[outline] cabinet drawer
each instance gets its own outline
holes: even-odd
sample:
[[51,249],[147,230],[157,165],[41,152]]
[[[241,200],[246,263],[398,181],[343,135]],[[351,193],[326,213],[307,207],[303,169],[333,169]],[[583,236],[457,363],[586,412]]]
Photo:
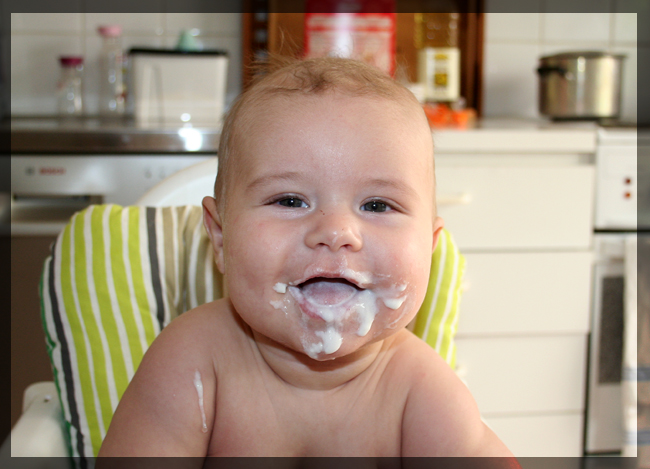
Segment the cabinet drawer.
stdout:
[[438,206],[439,215],[443,217],[447,228],[452,234],[461,249],[580,248],[585,249],[590,246],[593,226],[594,166],[521,167],[475,166],[448,167],[443,165],[436,168]]
[[548,412],[581,411],[584,407],[584,398],[587,343],[587,335],[566,336],[512,337],[457,339],[457,372],[460,378],[464,380],[475,398],[482,414],[487,416],[491,413]]
[[519,253],[506,252],[502,253],[465,253],[466,269],[463,280],[464,289],[460,305],[458,336],[510,333],[587,333],[589,329],[589,319],[592,252],[551,252]]
[[[517,457],[577,457],[582,456],[582,431],[583,419],[582,414],[574,413],[570,414],[503,417],[486,417],[485,421],[513,453]],[[538,467],[548,467],[549,461],[544,461],[546,465],[542,464]],[[522,467],[526,467],[522,460]]]

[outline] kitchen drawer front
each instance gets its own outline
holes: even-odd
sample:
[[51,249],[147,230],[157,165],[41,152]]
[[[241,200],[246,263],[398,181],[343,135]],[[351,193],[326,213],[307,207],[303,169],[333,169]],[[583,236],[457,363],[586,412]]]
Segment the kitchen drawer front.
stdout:
[[458,336],[510,333],[587,333],[589,329],[590,293],[593,256],[591,252],[581,252],[483,253],[467,253],[459,319]]
[[[582,455],[583,416],[579,413],[505,417],[485,417],[485,421],[513,453],[517,457],[578,457]],[[547,466],[539,467],[547,467],[550,462],[546,461]],[[523,468],[527,467],[522,463]]]
[[590,165],[542,167],[497,167],[493,166],[473,167],[452,167],[440,166],[436,168],[438,211],[461,249],[497,249],[514,250],[526,248],[572,248],[587,249],[591,244],[593,225],[594,195],[594,167]]
[[584,407],[587,342],[587,335],[568,335],[564,336],[496,337],[485,338],[457,339],[457,374],[464,380],[475,399],[483,416],[491,413],[550,412],[581,411]]

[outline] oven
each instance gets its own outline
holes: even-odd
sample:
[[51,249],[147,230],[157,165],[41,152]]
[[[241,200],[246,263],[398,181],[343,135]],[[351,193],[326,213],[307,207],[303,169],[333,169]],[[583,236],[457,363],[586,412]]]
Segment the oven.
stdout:
[[639,242],[639,253],[648,253],[647,243],[650,226],[650,157],[647,153],[647,140],[642,130],[637,134],[637,128],[614,128],[599,128],[596,162],[596,200],[594,240],[595,258],[593,273],[592,319],[589,346],[589,364],[585,437],[585,455],[621,454],[630,443],[629,439],[638,436],[630,428],[631,418],[624,419],[624,388],[621,383],[630,377],[624,361],[627,346],[637,348],[631,337],[636,341],[636,332],[630,335],[630,328],[636,328],[636,316],[642,313],[643,308],[637,311],[636,299],[630,296],[630,283],[634,282],[640,290],[639,297],[646,293],[647,285],[637,281],[637,263],[650,262],[639,257],[634,250]]

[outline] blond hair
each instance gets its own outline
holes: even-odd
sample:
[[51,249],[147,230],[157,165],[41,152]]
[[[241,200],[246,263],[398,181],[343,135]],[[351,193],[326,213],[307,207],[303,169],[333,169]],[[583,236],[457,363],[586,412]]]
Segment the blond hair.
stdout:
[[323,94],[334,91],[353,96],[367,96],[387,99],[401,103],[420,106],[417,100],[408,89],[377,68],[357,60],[334,57],[315,58],[305,60],[275,56],[266,66],[264,74],[254,81],[252,85],[238,97],[225,117],[218,150],[218,171],[214,189],[216,202],[223,217],[224,212],[227,184],[233,173],[234,162],[237,158],[238,140],[244,137],[246,130],[251,131],[250,124],[255,114],[269,110],[264,108],[273,98]]

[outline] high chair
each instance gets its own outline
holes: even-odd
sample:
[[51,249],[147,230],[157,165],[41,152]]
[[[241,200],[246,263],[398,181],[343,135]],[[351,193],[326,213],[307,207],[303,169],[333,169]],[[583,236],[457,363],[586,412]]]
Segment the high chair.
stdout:
[[[119,400],[136,370],[145,351],[160,331],[180,313],[224,295],[223,278],[214,264],[211,247],[202,223],[201,198],[212,193],[218,159],[212,158],[175,174],[152,189],[133,206],[95,205],[75,214],[58,237],[45,264],[40,287],[45,338],[54,373],[54,382],[34,384],[25,391],[24,412],[0,450],[0,456],[74,456],[81,467],[86,466],[86,459],[97,454]],[[454,337],[457,326],[461,279],[464,269],[464,260],[448,232],[444,231],[433,255],[431,275],[425,300],[412,325],[413,332],[431,345],[453,367],[455,359]]]

